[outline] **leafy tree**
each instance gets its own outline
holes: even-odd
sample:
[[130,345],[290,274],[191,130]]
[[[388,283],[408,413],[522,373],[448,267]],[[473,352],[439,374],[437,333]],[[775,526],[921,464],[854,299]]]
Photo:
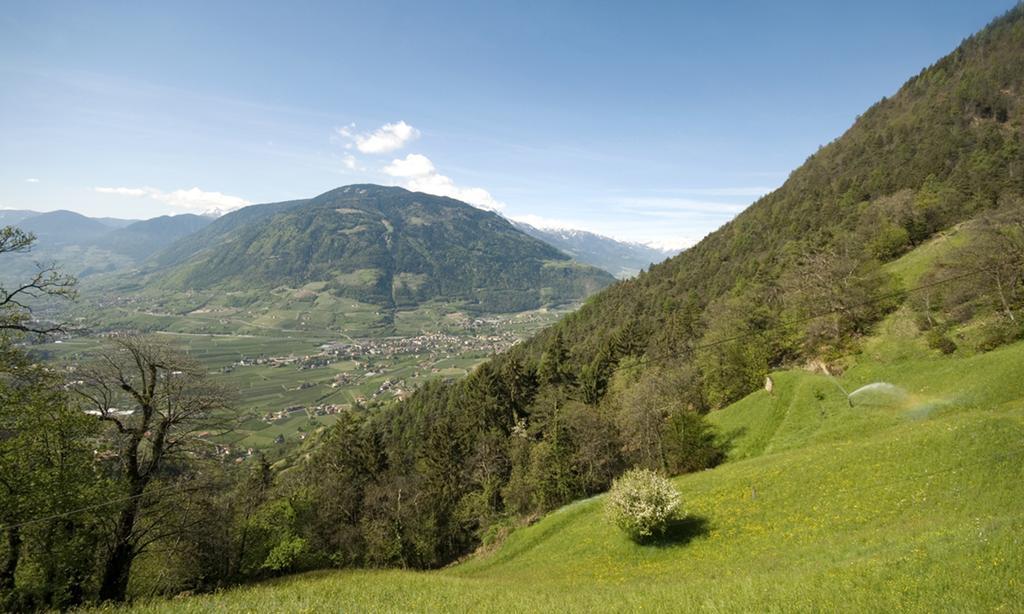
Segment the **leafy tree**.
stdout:
[[998,311],[1009,321],[1016,322],[1015,312],[1024,304],[1024,206],[1003,213],[986,216],[981,220],[976,239],[960,250],[953,262],[952,272],[963,274],[978,271],[978,279],[973,280],[979,293],[988,293],[996,302]]
[[217,428],[216,412],[227,408],[227,394],[209,381],[204,370],[191,359],[154,338],[127,335],[109,337],[107,347],[74,373],[75,383],[73,389],[80,399],[82,408],[110,425],[109,449],[117,460],[115,474],[123,488],[122,503],[116,513],[116,522],[101,576],[99,595],[100,599],[120,601],[125,598],[132,562],[147,546],[172,534],[178,528],[160,526],[159,516],[144,518],[144,513],[155,509],[160,501],[174,497],[166,492],[180,487],[188,475],[174,464],[202,443],[200,433]]
[[[78,512],[102,500],[104,480],[95,470],[92,447],[96,421],[69,407],[60,380],[52,371],[39,364],[16,343],[19,334],[49,334],[62,330],[61,325],[38,322],[32,309],[43,300],[74,297],[74,280],[52,267],[43,266],[28,280],[10,288],[0,287],[0,521],[3,537],[0,549],[0,608],[68,608],[82,603],[88,594],[92,571],[91,555],[101,528],[95,520]],[[0,228],[0,255],[28,252],[36,237],[14,227]],[[28,561],[31,572],[20,573]]]
[[581,490],[586,493],[599,492],[608,488],[614,478],[627,467],[622,453],[623,446],[611,404],[605,403],[595,407],[577,402],[570,402],[565,409],[565,416],[569,426],[573,455],[572,462],[574,474]]
[[696,358],[704,388],[704,396],[711,407],[716,408],[722,407],[758,388],[766,375],[773,355],[767,332],[778,317],[768,311],[768,303],[751,291],[717,300],[709,306],[705,314],[705,332],[701,339]]
[[985,214],[966,230],[966,243],[924,276],[922,281],[936,285],[914,295],[913,304],[917,310],[922,327],[939,331],[930,336],[930,344],[943,351],[956,349],[945,336],[945,329],[976,316],[1000,319],[983,327],[980,349],[990,349],[1024,334],[1019,311],[1024,305],[1024,203],[1008,201],[1007,208]]
[[714,466],[724,459],[724,452],[717,444],[710,426],[698,412],[703,409],[702,383],[697,369],[686,364],[670,368],[660,368],[638,374],[633,382],[620,386],[611,401],[617,405],[619,433],[623,444],[623,453],[630,466],[640,467],[671,474],[699,470]]
[[[0,350],[0,512],[4,543],[0,548],[5,555],[0,571],[0,602],[6,602],[8,607],[23,606],[63,608],[80,604],[88,595],[93,567],[92,555],[102,528],[96,519],[75,511],[103,502],[105,480],[95,469],[92,443],[97,435],[95,420],[70,407],[56,375],[37,364],[7,340],[2,340]],[[27,559],[36,573],[24,575],[16,584],[16,572]]]

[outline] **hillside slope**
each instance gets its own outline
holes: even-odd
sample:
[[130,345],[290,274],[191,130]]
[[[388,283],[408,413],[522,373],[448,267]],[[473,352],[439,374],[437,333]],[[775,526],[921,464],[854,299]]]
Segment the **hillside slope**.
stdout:
[[219,245],[228,240],[231,233],[248,224],[264,222],[275,215],[306,203],[307,199],[247,206],[222,216],[214,220],[204,228],[189,236],[181,239],[155,255],[153,262],[157,267],[166,268],[180,265],[203,253],[215,251]]
[[213,221],[208,217],[192,214],[181,214],[172,216],[167,215],[132,223],[108,233],[95,240],[96,244],[107,249],[142,261],[178,240],[201,230]]
[[[924,241],[931,233],[1019,199],[1024,195],[1024,6],[1018,6],[906,83],[894,96],[882,99],[863,114],[845,134],[818,150],[777,190],[763,197],[727,224],[681,254],[654,267],[647,273],[609,288],[560,326],[581,366],[610,343],[618,328],[629,323],[646,349],[677,345],[678,329],[673,320],[690,297],[701,312],[716,299],[730,294],[771,292],[771,286],[806,253],[834,246],[847,238],[866,248],[868,254],[885,262]],[[540,355],[543,337],[533,345],[534,356]],[[769,303],[771,296],[753,296],[753,300]]]
[[[138,611],[230,611],[319,609],[417,611],[780,611],[1016,611],[1024,606],[1024,511],[1018,504],[1024,493],[1024,343],[968,358],[944,358],[912,341],[916,348],[896,363],[866,357],[835,383],[849,390],[884,381],[900,391],[894,396],[856,393],[853,408],[827,377],[798,371],[775,373],[775,393],[759,392],[712,416],[725,435],[733,439],[734,460],[717,468],[675,479],[688,514],[661,543],[645,546],[634,545],[603,517],[600,497],[569,505],[512,534],[501,547],[439,572],[367,571],[301,575],[208,597],[139,605]],[[882,334],[875,342],[901,344],[907,340]]]
[[60,210],[43,213],[28,211],[8,211],[0,216],[0,224],[17,226],[37,236],[30,252],[13,255],[8,269],[0,273],[0,281],[8,282],[33,274],[37,268],[37,263],[54,264],[60,269],[81,279],[104,273],[123,273],[139,266],[145,259],[178,240],[206,226],[211,220],[202,216],[187,214],[160,217],[142,221],[113,218],[92,218],[71,211]]
[[24,230],[36,234],[39,246],[53,247],[71,244],[80,244],[94,240],[110,232],[112,228],[99,221],[71,211],[62,210],[38,214],[18,221],[17,225]]
[[40,265],[54,264],[63,271],[81,279],[97,273],[128,269],[137,262],[129,256],[105,248],[101,242],[104,237],[118,230],[102,220],[88,217],[71,211],[59,210],[43,213],[24,211],[0,218],[0,224],[16,226],[35,235],[37,239],[28,253],[12,254],[6,267],[0,273],[0,283],[13,283],[35,274]]
[[329,293],[390,307],[412,306],[434,299],[464,301],[482,311],[517,311],[549,304],[582,299],[614,281],[606,272],[574,262],[561,252],[515,229],[501,217],[454,200],[392,187],[358,185],[339,188],[304,202],[247,208],[228,215],[195,236],[185,239],[189,248],[174,246],[155,259],[158,263],[178,266],[154,276],[154,283],[169,289],[224,290],[289,287],[318,283]]
[[[629,466],[679,473],[716,466],[723,454],[708,433],[707,417],[762,387],[768,372],[808,367],[841,373],[871,348],[868,335],[891,324],[895,312],[918,343],[962,358],[1022,339],[1024,314],[1024,157],[1024,5],[1001,18],[865,114],[846,134],[810,158],[784,185],[694,247],[633,279],[619,282],[545,332],[482,365],[462,382],[426,387],[396,405],[352,417],[350,428],[337,427],[290,479],[302,482],[317,519],[293,528],[307,540],[308,569],[340,559],[354,565],[437,568],[463,556],[504,526],[602,491]],[[940,239],[961,225],[978,236],[940,262]],[[419,503],[415,508],[380,503],[398,491]],[[378,451],[370,463],[345,455],[357,447]],[[777,446],[768,439],[745,446],[753,455]],[[899,363],[905,353],[889,350],[881,365]],[[928,280],[930,290],[916,294],[910,286]]]

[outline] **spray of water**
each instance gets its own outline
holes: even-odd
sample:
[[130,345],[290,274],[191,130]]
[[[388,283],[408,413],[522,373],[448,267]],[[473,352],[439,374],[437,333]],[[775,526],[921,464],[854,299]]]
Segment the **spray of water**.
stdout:
[[849,406],[852,407],[852,403],[851,396],[839,383],[831,374],[826,374],[831,382],[841,391],[846,398]]
[[899,387],[886,382],[875,382],[861,387],[850,393],[847,397],[852,407],[854,402],[858,401],[864,404],[875,404],[896,402],[906,397],[906,391]]

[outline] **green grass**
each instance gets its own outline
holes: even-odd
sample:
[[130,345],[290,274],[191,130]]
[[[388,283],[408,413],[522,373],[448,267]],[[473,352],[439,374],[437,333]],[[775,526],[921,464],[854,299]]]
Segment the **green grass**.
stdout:
[[[1021,611],[1024,607],[1024,353],[1024,342],[973,357],[943,357],[918,342],[901,311],[889,318],[838,380],[798,370],[775,373],[775,393],[760,391],[711,417],[732,444],[729,462],[715,469],[676,478],[688,514],[660,544],[634,545],[603,517],[601,497],[572,504],[509,536],[498,549],[437,572],[381,571],[318,572],[188,599],[137,604],[140,611],[639,611],[777,612],[800,611],[915,611],[926,612]],[[902,395],[858,395],[852,408],[843,393],[880,380],[902,388]]]
[[971,232],[969,223],[964,223],[956,226],[938,234],[933,238],[909,252],[897,260],[886,265],[886,269],[900,277],[908,287],[918,284],[925,273],[938,262],[969,241]]

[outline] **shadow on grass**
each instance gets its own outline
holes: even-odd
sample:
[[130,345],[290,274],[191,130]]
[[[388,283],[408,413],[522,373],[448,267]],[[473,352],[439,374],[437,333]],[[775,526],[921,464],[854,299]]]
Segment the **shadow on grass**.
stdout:
[[720,452],[723,460],[735,446],[737,440],[747,434],[748,427],[737,427],[724,434],[720,434],[715,442]]
[[687,516],[670,522],[664,533],[641,542],[641,545],[661,548],[685,545],[694,539],[709,534],[710,530],[710,523],[706,517],[694,515]]

